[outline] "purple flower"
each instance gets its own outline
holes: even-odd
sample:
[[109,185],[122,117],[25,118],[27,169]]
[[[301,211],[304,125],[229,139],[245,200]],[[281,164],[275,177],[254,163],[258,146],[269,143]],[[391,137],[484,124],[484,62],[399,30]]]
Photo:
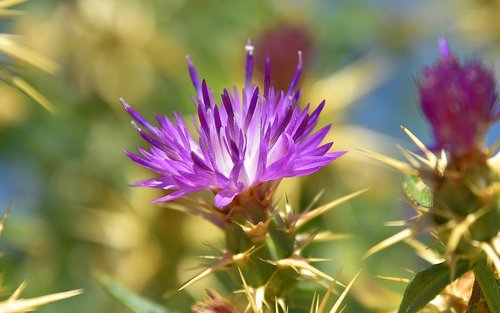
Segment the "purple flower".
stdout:
[[[268,55],[273,61],[273,65],[271,71],[271,82],[276,89],[287,89],[290,82],[290,77],[294,74],[297,51],[302,51],[305,57],[303,61],[303,67],[306,71],[311,62],[309,62],[314,51],[314,38],[305,26],[299,23],[283,22],[260,32],[255,44],[256,49],[255,53],[256,69],[260,74],[265,72],[265,64],[264,60]],[[282,48],[287,46],[287,50]]]
[[447,151],[453,156],[458,157],[481,150],[484,143],[484,137],[490,127],[495,120],[495,107],[497,98],[496,83],[493,73],[482,65],[481,61],[460,62],[455,55],[451,53],[446,41],[442,39],[440,43],[440,50],[441,58],[431,67],[425,67],[418,82],[419,96],[423,111],[432,126],[434,135],[439,148]]
[[324,101],[310,114],[308,104],[304,109],[297,105],[300,94],[299,90],[295,91],[301,72],[302,64],[300,54],[296,72],[286,92],[276,91],[270,85],[270,62],[267,58],[263,91],[252,83],[253,57],[253,47],[248,43],[246,61],[246,81],[241,93],[235,88],[233,92],[226,90],[222,92],[221,101],[217,103],[212,90],[208,88],[204,79],[201,83],[192,62],[188,59],[188,69],[198,96],[193,101],[197,107],[198,119],[192,118],[196,131],[194,135],[190,134],[182,117],[174,112],[174,121],[164,116],[156,116],[158,126],[153,126],[121,99],[126,110],[137,123],[132,122],[139,135],[151,145],[149,151],[138,148],[139,155],[124,151],[133,161],[158,173],[160,177],[136,183],[135,186],[145,186],[173,191],[166,196],[152,202],[170,201],[200,190],[212,190],[215,194],[215,206],[220,207],[228,205],[240,194],[254,190],[262,194],[262,187],[270,192],[281,178],[312,174],[346,152],[328,152],[333,143],[321,144],[332,125],[325,126],[317,132],[313,132],[324,104]]

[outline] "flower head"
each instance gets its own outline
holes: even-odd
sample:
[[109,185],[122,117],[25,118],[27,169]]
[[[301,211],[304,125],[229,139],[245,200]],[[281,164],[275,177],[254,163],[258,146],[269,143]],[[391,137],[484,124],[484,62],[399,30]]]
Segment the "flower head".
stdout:
[[188,59],[188,69],[198,96],[194,100],[197,110],[197,119],[193,117],[196,133],[191,135],[182,117],[175,113],[173,122],[166,116],[156,116],[158,126],[152,125],[122,100],[124,107],[137,123],[132,122],[137,131],[151,146],[149,151],[138,148],[139,155],[124,151],[133,161],[158,173],[159,177],[137,183],[136,186],[144,186],[174,191],[166,196],[158,199],[153,202],[169,201],[200,190],[212,190],[215,194],[215,206],[220,207],[228,205],[239,195],[247,191],[265,189],[285,177],[309,175],[343,154],[345,152],[328,152],[333,143],[321,144],[331,125],[314,132],[324,101],[310,114],[308,105],[302,109],[298,104],[300,93],[296,88],[301,72],[302,64],[300,54],[296,72],[286,92],[276,91],[270,85],[270,62],[267,58],[263,91],[252,83],[253,57],[253,46],[247,45],[245,86],[240,95],[235,87],[233,92],[224,89],[218,104],[211,89],[207,87],[205,80],[201,81],[190,59]]
[[441,57],[433,66],[424,68],[418,83],[420,101],[425,115],[431,124],[438,147],[446,150],[453,156],[460,156],[472,152],[481,150],[484,143],[484,137],[491,125],[495,120],[495,107],[497,98],[496,83],[493,73],[482,65],[481,61],[474,61],[461,63],[454,54],[452,54],[445,40],[440,40]]

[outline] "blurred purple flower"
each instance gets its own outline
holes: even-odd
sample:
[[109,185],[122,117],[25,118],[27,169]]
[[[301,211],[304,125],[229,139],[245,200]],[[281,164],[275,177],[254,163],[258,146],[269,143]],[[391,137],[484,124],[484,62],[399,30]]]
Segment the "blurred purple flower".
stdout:
[[266,69],[264,59],[269,56],[273,62],[271,70],[271,82],[274,87],[279,90],[283,90],[288,87],[290,77],[294,74],[297,51],[302,51],[304,55],[303,66],[303,71],[307,71],[312,56],[314,52],[314,38],[311,32],[303,25],[299,23],[282,22],[271,28],[265,29],[259,33],[255,44],[256,50],[255,54],[256,66],[256,70],[260,73],[265,73]]
[[472,61],[461,64],[455,55],[451,53],[446,41],[443,39],[439,41],[441,58],[431,67],[424,67],[418,83],[419,95],[423,111],[430,123],[439,148],[448,151],[453,157],[460,157],[467,154],[481,151],[485,135],[496,118],[495,107],[497,100],[496,82],[492,71],[484,67],[480,61]]
[[193,64],[188,58],[188,66],[192,81],[198,95],[194,101],[198,112],[198,121],[193,116],[193,122],[196,128],[196,137],[191,136],[183,119],[179,114],[174,113],[174,122],[167,117],[156,115],[158,126],[153,126],[121,99],[126,110],[138,124],[132,122],[139,135],[151,145],[149,152],[138,147],[139,156],[128,151],[124,151],[133,161],[158,173],[160,177],[136,183],[135,186],[143,186],[171,190],[173,193],[152,202],[170,201],[200,190],[212,190],[215,194],[215,206],[222,207],[230,204],[236,196],[244,192],[254,190],[262,194],[262,186],[270,191],[274,185],[267,182],[276,182],[285,177],[301,176],[311,174],[346,152],[328,152],[333,143],[321,144],[332,125],[325,126],[317,132],[313,132],[324,104],[324,101],[309,115],[309,104],[303,109],[297,105],[301,90],[295,90],[301,74],[302,64],[300,53],[298,66],[287,92],[276,91],[270,85],[270,62],[267,58],[263,92],[252,83],[253,57],[253,46],[248,43],[246,61],[246,81],[240,97],[236,88],[231,92],[225,89],[221,96],[221,103],[217,104],[212,90],[208,88],[204,79],[201,83]]

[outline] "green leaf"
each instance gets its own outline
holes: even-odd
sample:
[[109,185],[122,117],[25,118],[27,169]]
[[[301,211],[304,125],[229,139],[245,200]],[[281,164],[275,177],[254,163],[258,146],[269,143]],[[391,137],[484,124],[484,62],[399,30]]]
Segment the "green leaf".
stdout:
[[433,207],[433,196],[432,192],[428,186],[424,183],[420,177],[412,175],[405,174],[403,178],[403,188],[408,198],[420,206],[425,207]]
[[448,263],[446,262],[434,265],[427,269],[417,274],[405,290],[403,298],[399,308],[398,313],[412,313],[417,311],[422,308],[440,293],[446,286],[469,270],[469,262],[461,260],[457,262],[453,277],[452,276],[452,272]]
[[482,294],[488,305],[492,313],[500,313],[500,289],[499,282],[494,278],[494,274],[489,266],[482,262],[478,262],[473,266],[473,270],[477,281],[481,289]]
[[129,310],[134,313],[175,313],[172,311],[168,310],[164,307],[140,296],[134,293],[120,285],[107,275],[101,274],[97,274],[96,278],[99,283],[107,293],[117,301],[124,305]]

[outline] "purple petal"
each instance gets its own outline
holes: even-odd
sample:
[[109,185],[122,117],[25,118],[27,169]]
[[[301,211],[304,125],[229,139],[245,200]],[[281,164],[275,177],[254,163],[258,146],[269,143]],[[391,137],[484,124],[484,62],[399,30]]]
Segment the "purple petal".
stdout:
[[264,88],[264,97],[267,99],[269,95],[270,85],[270,79],[271,81],[270,74],[270,70],[271,72],[270,65],[270,58],[267,56],[266,55],[265,62],[265,69]]
[[194,192],[196,190],[191,191],[183,190],[178,190],[166,196],[151,201],[152,204],[162,202],[166,202],[174,200],[182,197],[186,195],[187,194]]
[[211,171],[212,169],[208,166],[204,160],[195,153],[192,150],[190,155],[193,161],[198,167],[207,171]]
[[312,150],[318,146],[323,140],[328,133],[332,125],[330,124],[329,124],[318,131],[309,137],[305,139],[300,143],[300,147],[301,153],[304,153]]
[[201,94],[201,87],[199,78],[195,68],[189,56],[186,56],[186,59],[188,63],[188,68],[193,85],[197,91],[198,94]]
[[298,62],[296,71],[290,85],[287,93],[287,97],[293,93],[299,81],[302,70],[302,54],[300,50],[298,53]]
[[254,48],[251,41],[249,39],[245,48],[247,52],[246,63],[246,67],[245,82],[246,88],[250,88],[252,79],[253,65],[253,52]]
[[120,98],[120,101],[125,109],[129,115],[143,126],[149,131],[155,134],[156,130],[146,119],[145,119],[130,106],[127,104],[123,98]]
[[451,53],[448,42],[447,41],[445,38],[440,38],[438,41],[439,48],[440,52],[440,55],[442,59],[446,59],[450,57]]
[[165,177],[160,177],[152,179],[140,181],[133,184],[130,186],[139,187],[146,187],[162,189],[167,190],[177,187],[177,184],[174,183],[170,176],[163,176]]
[[220,208],[221,208],[230,204],[233,200],[237,194],[237,192],[233,191],[227,191],[223,190],[216,194],[214,200],[216,206]]
[[244,129],[248,129],[248,125],[249,125],[251,121],[257,104],[259,94],[259,90],[257,87],[254,91],[254,92],[251,99],[245,121],[244,125]]
[[214,109],[214,121],[216,128],[216,129],[218,132],[222,125],[221,118],[219,112],[218,106],[215,106]]
[[210,108],[211,108],[211,104],[209,92],[205,79],[204,81],[203,79],[202,84],[202,95],[204,104],[207,109]]
[[151,165],[150,162],[149,162],[138,156],[127,150],[124,150],[124,152],[131,160],[140,165],[147,168],[155,170],[156,168],[156,167]]

